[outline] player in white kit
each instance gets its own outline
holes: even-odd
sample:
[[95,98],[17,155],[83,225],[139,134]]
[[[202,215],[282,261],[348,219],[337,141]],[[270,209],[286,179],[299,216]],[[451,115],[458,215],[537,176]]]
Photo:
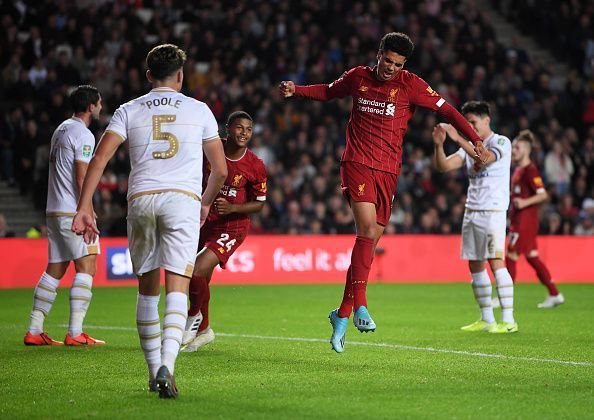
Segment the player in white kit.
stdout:
[[[435,148],[434,159],[435,166],[441,173],[465,167],[469,178],[466,206],[462,229],[462,258],[469,261],[474,296],[481,310],[481,319],[461,329],[465,331],[487,331],[493,333],[512,333],[518,331],[518,325],[515,321],[513,313],[513,282],[505,264],[506,215],[509,204],[510,172],[511,162],[511,142],[507,137],[494,133],[490,127],[490,111],[487,102],[471,101],[463,105],[462,113],[481,138],[488,151],[488,158],[484,164],[477,161],[472,147],[450,124],[440,124],[433,130],[433,139]],[[490,279],[485,267],[485,261],[488,261],[496,280],[498,294],[502,310],[502,322],[496,323],[494,316],[491,298],[492,288]],[[461,147],[458,151],[446,157],[443,146],[447,135]]]
[[[134,270],[139,280],[139,291],[137,303],[137,329],[149,371],[149,390],[158,391],[161,398],[175,398],[179,392],[173,375],[187,316],[187,296],[199,239],[199,230],[227,175],[226,161],[215,118],[206,104],[181,94],[185,53],[175,45],[165,44],[153,48],[147,55],[147,77],[153,87],[150,92],[119,107],[114,114],[99,144],[89,167],[72,227],[73,231],[84,236],[87,242],[92,241],[98,232],[93,215],[92,196],[106,165],[122,142],[128,141],[131,169],[129,178],[127,223],[130,252]],[[158,304],[160,292],[160,267],[165,270],[166,298],[162,340]],[[203,151],[211,164],[212,170],[206,189],[202,193],[202,175]]]
[[[88,128],[91,120],[98,118],[102,107],[99,91],[94,87],[86,85],[75,88],[69,98],[74,111],[73,116],[58,126],[51,139],[48,189],[46,212],[48,233],[48,264],[35,289],[29,327],[24,339],[25,345],[85,345],[106,344],[102,341],[94,339],[82,331],[82,324],[92,297],[92,282],[96,266],[96,256],[99,252],[99,242],[97,238],[87,245],[82,238],[71,231],[71,227],[83,181],[95,146],[95,137]],[[70,317],[68,331],[64,342],[53,340],[43,331],[45,318],[50,311],[57,294],[56,290],[71,261],[73,260],[76,272],[70,292]]]

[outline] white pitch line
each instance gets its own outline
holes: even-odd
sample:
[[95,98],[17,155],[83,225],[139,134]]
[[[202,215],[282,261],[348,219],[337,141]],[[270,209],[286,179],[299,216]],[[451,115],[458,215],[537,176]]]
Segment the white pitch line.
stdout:
[[[592,367],[594,363],[581,361],[569,361],[563,360],[499,354],[476,352],[437,348],[385,343],[352,341],[347,341],[348,345],[388,348],[403,350],[421,351],[448,354],[510,360],[525,361],[541,363],[548,363],[566,365]],[[297,337],[267,336],[257,335],[241,334],[223,333],[217,332],[216,335],[224,337],[263,340],[328,343],[328,339]],[[136,331],[136,328],[120,326],[86,326],[87,328],[92,329]],[[59,325],[62,327],[67,327],[67,325]]]

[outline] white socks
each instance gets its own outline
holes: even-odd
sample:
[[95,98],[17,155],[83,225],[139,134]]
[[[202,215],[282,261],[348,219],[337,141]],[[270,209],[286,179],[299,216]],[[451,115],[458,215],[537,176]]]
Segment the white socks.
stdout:
[[497,286],[497,290],[502,310],[502,321],[508,323],[515,323],[513,312],[513,307],[514,285],[511,277],[507,269],[508,268],[500,268],[494,272]]
[[154,379],[158,370],[161,365],[161,331],[158,306],[160,296],[151,296],[138,294],[136,318],[137,322],[137,328],[140,340],[141,347],[144,353],[146,362],[148,366],[150,379]]
[[486,270],[476,273],[471,273],[473,292],[476,300],[481,310],[481,319],[489,323],[495,322],[495,318],[493,312],[492,303],[491,301],[492,287],[490,279]]
[[161,363],[166,366],[172,375],[174,370],[175,361],[178,355],[181,344],[187,317],[188,303],[188,298],[185,293],[177,292],[171,292],[166,295],[166,306],[163,324],[163,337],[161,357]]
[[70,316],[68,334],[72,337],[76,337],[82,333],[82,325],[90,303],[92,295],[92,286],[93,278],[90,274],[82,273],[77,273],[74,278],[70,293]]
[[56,290],[59,284],[60,280],[56,279],[44,272],[41,277],[34,291],[34,296],[33,307],[30,316],[30,322],[28,331],[32,334],[37,335],[43,332],[45,317],[49,314],[57,294]]

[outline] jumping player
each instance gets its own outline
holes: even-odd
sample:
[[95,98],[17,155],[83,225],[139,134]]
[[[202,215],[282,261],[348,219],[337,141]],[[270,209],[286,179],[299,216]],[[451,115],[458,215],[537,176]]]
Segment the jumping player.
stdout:
[[402,33],[388,33],[381,40],[377,54],[377,65],[373,67],[363,66],[352,68],[332,83],[306,86],[299,86],[290,81],[281,81],[280,92],[285,98],[296,96],[322,101],[352,96],[353,105],[346,133],[347,142],[340,166],[342,190],[352,209],[356,226],[356,236],[341,305],[329,315],[333,330],[331,340],[332,348],[337,352],[344,352],[344,339],[350,313],[354,311],[353,323],[360,332],[375,331],[376,325],[369,314],[366,296],[366,287],[375,249],[388,221],[399,175],[402,167],[402,144],[408,121],[412,117],[417,106],[433,110],[448,120],[475,144],[475,153],[481,158],[485,158],[485,151],[480,139],[464,118],[422,79],[416,75],[402,68],[413,51],[414,45],[408,36]]

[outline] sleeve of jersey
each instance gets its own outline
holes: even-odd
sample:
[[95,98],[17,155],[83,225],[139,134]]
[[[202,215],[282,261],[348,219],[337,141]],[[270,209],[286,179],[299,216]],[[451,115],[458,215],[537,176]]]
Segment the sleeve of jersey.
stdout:
[[111,132],[121,138],[122,142],[127,139],[127,118],[125,110],[120,106],[115,112],[112,117],[109,124],[106,129],[105,133]]
[[256,176],[254,181],[251,187],[251,194],[255,199],[256,201],[260,201],[262,202],[266,201],[267,187],[267,179],[266,170],[263,163],[259,162]]
[[350,95],[352,81],[355,70],[354,68],[345,73],[338,79],[328,85],[322,84],[302,86],[298,85],[295,86],[295,95],[298,96],[320,101],[325,101],[337,98],[343,98]]
[[538,171],[535,167],[531,166],[529,170],[527,175],[529,179],[529,183],[531,188],[534,192],[538,194],[546,192],[543,181]]
[[95,143],[95,139],[93,135],[89,130],[82,137],[75,142],[75,151],[74,149],[75,158],[74,156],[75,161],[86,163],[89,163],[92,157]]
[[411,102],[416,105],[436,111],[440,115],[447,119],[458,131],[473,143],[475,143],[481,140],[477,133],[473,129],[463,116],[453,107],[448,103],[421,78],[411,73],[410,83],[412,92],[411,98]]
[[494,145],[489,147],[489,150],[493,152],[497,160],[501,159],[505,156],[511,153],[511,142],[506,137],[500,136],[497,141]]
[[219,138],[218,128],[218,124],[212,112],[209,107],[205,105],[204,118],[204,124],[205,124],[202,138],[204,142],[205,141],[213,140]]

